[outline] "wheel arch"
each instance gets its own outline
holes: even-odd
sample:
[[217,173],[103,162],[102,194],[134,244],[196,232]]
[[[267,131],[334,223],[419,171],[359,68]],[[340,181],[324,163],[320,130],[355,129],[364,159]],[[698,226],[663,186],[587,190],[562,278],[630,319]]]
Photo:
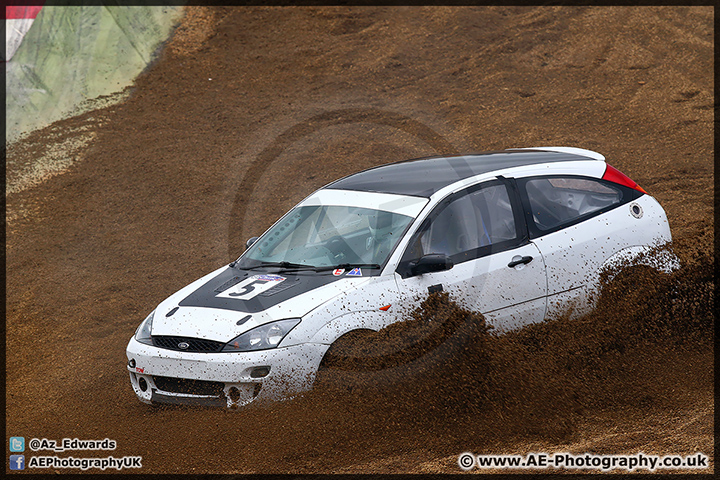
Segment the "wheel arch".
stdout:
[[630,267],[641,266],[649,267],[661,273],[669,274],[681,267],[677,256],[673,253],[669,243],[656,245],[642,245],[627,247],[617,252],[603,262],[587,286],[587,294],[594,307],[603,284],[611,281],[623,270]]

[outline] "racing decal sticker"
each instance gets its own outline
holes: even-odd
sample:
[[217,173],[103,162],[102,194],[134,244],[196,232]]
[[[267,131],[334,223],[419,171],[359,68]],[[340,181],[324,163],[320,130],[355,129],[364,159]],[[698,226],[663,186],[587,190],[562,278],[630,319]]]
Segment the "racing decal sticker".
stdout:
[[348,271],[347,276],[362,276],[362,273],[361,268],[357,267],[355,268],[353,268],[349,273]]
[[333,276],[338,276],[342,275],[345,271],[345,270],[340,268],[333,270]]
[[249,300],[283,282],[286,278],[279,275],[267,274],[251,276],[243,281],[231,286],[217,295],[215,297],[224,298],[228,298],[242,300]]

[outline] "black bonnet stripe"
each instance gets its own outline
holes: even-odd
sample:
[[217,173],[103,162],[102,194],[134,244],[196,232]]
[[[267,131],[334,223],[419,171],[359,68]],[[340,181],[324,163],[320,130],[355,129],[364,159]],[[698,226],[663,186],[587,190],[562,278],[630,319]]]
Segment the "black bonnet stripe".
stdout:
[[216,308],[248,313],[251,314],[263,311],[286,300],[344,278],[343,276],[335,276],[331,274],[298,274],[290,272],[286,275],[282,272],[275,275],[285,276],[285,280],[256,296],[247,300],[232,298],[217,297],[218,294],[254,275],[260,275],[265,272],[253,271],[240,271],[235,268],[229,267],[182,300],[178,305],[184,307],[197,307]]

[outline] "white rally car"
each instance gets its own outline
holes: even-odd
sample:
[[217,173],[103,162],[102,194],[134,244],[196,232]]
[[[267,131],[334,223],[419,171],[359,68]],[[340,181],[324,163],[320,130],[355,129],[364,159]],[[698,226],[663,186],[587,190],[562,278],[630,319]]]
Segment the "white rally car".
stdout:
[[[642,257],[655,246],[672,240],[665,212],[656,200],[596,152],[570,147],[544,147],[407,161],[380,166],[340,179],[309,195],[260,237],[248,241],[249,248],[235,261],[203,277],[167,298],[144,320],[127,346],[128,369],[133,389],[142,402],[225,406],[233,409],[259,399],[279,399],[310,388],[328,348],[347,332],[363,329],[377,330],[402,319],[431,291],[447,291],[460,305],[482,314],[500,332],[574,311],[577,315],[592,307],[592,293],[598,290],[600,271],[617,261]],[[675,268],[673,256],[661,268]]]

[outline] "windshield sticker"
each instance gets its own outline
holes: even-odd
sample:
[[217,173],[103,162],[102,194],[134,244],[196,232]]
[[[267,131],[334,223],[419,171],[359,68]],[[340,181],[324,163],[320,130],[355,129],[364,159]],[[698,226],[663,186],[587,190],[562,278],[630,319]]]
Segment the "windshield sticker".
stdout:
[[362,276],[362,272],[360,268],[359,267],[355,267],[357,268],[353,268],[349,273],[348,271],[347,276]]
[[333,270],[333,274],[334,276],[338,276],[342,275],[345,271],[344,269],[339,269],[341,268]]
[[272,288],[287,279],[283,276],[268,274],[262,275],[254,275],[235,285],[234,285],[215,296],[221,298],[228,298],[242,300],[248,300]]

